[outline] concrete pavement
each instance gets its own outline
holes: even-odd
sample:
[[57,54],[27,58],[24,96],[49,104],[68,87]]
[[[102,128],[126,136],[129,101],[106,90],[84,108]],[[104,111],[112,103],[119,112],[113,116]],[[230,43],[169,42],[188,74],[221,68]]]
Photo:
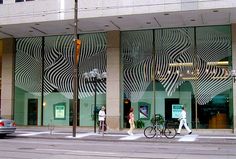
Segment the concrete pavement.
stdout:
[[72,137],[72,127],[44,127],[18,126],[15,134],[9,135],[10,136],[14,136],[24,138],[34,138],[57,139],[70,140],[68,139],[95,141],[122,141],[145,142],[188,142],[195,143],[193,142],[216,143],[221,143],[236,144],[236,134],[232,134],[232,130],[226,129],[214,129],[216,130],[211,129],[205,130],[207,129],[192,129],[193,133],[190,135],[183,129],[180,135],[178,135],[173,139],[166,139],[164,136],[160,137],[156,137],[152,139],[147,139],[143,134],[143,129],[135,129],[133,137],[127,134],[128,129],[114,130],[109,130],[103,134],[94,133],[93,127],[76,127],[76,137]]

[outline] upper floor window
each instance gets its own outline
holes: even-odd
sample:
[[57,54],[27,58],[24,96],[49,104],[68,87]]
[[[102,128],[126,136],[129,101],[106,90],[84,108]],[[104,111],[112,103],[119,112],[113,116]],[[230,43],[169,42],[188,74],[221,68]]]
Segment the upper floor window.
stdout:
[[0,4],[3,4],[3,0],[0,0]]

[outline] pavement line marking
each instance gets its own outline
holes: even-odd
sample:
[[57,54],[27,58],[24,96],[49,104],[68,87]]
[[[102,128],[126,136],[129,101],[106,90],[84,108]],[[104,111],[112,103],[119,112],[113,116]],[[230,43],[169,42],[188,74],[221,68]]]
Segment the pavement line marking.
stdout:
[[77,132],[76,137],[71,136],[67,136],[64,138],[81,138],[86,137],[92,135],[97,135],[94,133],[80,133],[78,134]]
[[48,151],[52,152],[50,151],[56,152],[54,151],[63,152],[76,153],[80,153],[89,154],[87,153],[94,154],[100,154],[104,155],[104,154],[108,155],[108,154],[112,155],[116,155],[117,153],[108,152],[106,151],[107,152],[92,151],[88,151],[76,150],[72,150],[58,149],[37,149],[35,150],[44,151]]
[[49,132],[28,132],[25,134],[16,134],[16,136],[33,136],[43,134],[49,134]]
[[125,137],[120,138],[119,140],[135,140],[140,138],[144,136],[141,134],[136,134],[134,135],[129,135]]
[[232,137],[222,136],[200,136],[197,138],[201,138],[205,139],[203,138],[208,139],[236,139],[236,137],[230,136]]
[[[118,137],[116,136],[122,137],[126,137],[128,135],[118,134],[108,134],[104,133],[104,136],[111,136]],[[98,134],[101,135],[103,134]]]
[[195,141],[198,136],[199,135],[186,135],[182,137],[177,141],[184,142],[188,142]]

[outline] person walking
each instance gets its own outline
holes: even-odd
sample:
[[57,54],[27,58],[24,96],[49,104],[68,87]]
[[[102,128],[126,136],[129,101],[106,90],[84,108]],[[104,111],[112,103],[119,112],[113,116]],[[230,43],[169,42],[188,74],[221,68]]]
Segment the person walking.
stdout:
[[130,108],[129,119],[130,128],[128,132],[126,132],[130,135],[133,135],[133,131],[135,127],[135,123],[134,122],[135,118],[134,120],[134,110],[132,107]]
[[106,115],[105,110],[105,106],[102,106],[102,107],[99,112],[99,134],[102,130],[103,135],[104,134],[105,126],[105,119]]
[[182,110],[180,114],[179,119],[180,123],[179,124],[179,128],[177,132],[177,134],[180,134],[181,130],[184,124],[185,129],[188,131],[188,134],[192,134],[192,132],[188,126],[187,124],[186,117],[186,112],[185,107],[182,107]]

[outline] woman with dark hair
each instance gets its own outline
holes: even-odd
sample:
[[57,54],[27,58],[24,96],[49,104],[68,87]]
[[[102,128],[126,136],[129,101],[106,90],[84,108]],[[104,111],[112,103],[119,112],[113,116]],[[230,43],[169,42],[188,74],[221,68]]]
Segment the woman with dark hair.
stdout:
[[130,128],[129,131],[127,132],[129,135],[133,135],[133,131],[135,127],[134,118],[134,109],[132,107],[130,108],[129,119]]

